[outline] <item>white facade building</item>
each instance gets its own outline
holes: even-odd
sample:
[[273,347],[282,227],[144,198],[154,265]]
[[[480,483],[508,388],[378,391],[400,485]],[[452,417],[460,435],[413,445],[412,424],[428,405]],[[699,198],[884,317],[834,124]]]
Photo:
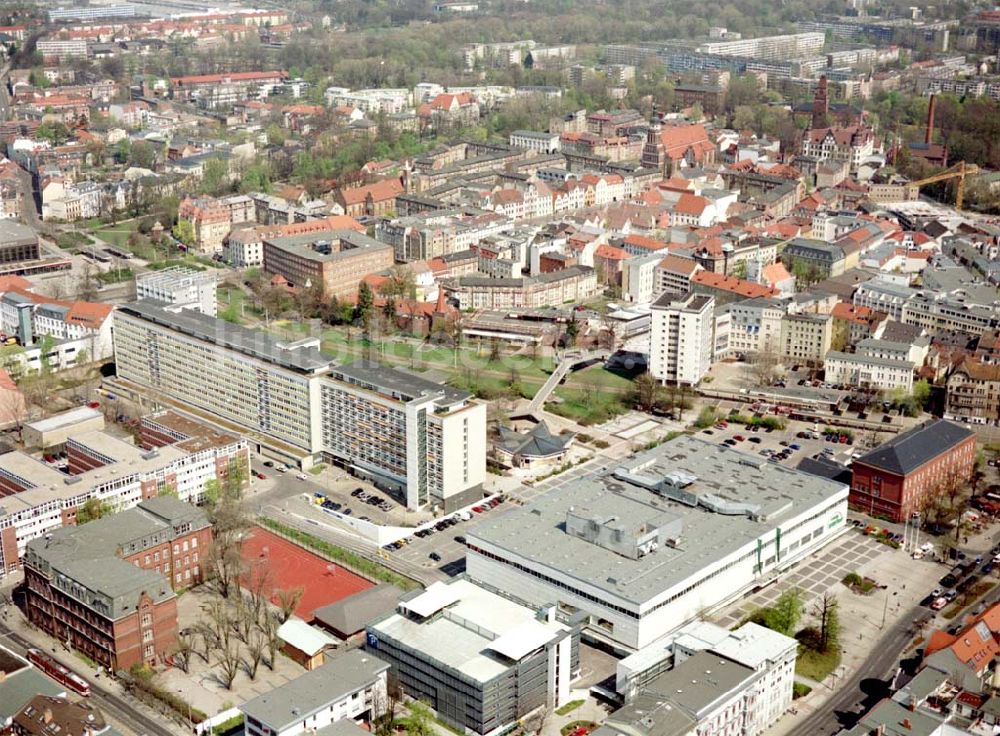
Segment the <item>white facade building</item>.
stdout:
[[663,257],[657,254],[630,258],[623,263],[622,270],[622,297],[626,302],[638,304],[649,304],[663,292],[657,290],[658,265],[663,261]]
[[244,716],[246,733],[250,736],[295,736],[312,733],[338,722],[353,722],[354,727],[337,733],[349,733],[362,730],[360,724],[368,724],[384,713],[388,705],[387,684],[389,665],[371,654],[356,649],[345,652],[323,665],[244,703],[238,708]]
[[473,400],[471,394],[434,383],[386,366],[360,361],[335,368],[320,383],[322,451],[332,462],[398,492],[410,510],[435,504],[448,513],[481,497],[486,470],[486,405]]
[[780,347],[781,329],[784,310],[780,302],[774,299],[759,297],[729,304],[730,320],[728,351],[729,355],[746,356],[763,351],[778,351]]
[[693,385],[698,384],[711,367],[713,355],[713,334],[715,301],[713,297],[689,292],[682,296],[666,293],[652,305],[649,368],[651,374],[660,382]]
[[845,384],[888,391],[899,389],[908,392],[912,391],[915,364],[910,361],[882,358],[860,353],[846,353],[838,351],[829,351],[826,357],[825,368],[827,381],[836,384]]
[[689,436],[683,436],[627,459],[610,474],[589,476],[501,516],[486,519],[467,534],[467,572],[470,577],[534,605],[556,604],[565,615],[582,615],[587,636],[624,651],[641,649],[698,617],[776,579],[801,560],[825,546],[846,529],[848,487]]
[[194,309],[206,315],[215,317],[217,313],[216,278],[212,270],[199,271],[178,266],[141,275],[136,277],[136,299],[141,300],[150,300],[169,305],[176,305]]

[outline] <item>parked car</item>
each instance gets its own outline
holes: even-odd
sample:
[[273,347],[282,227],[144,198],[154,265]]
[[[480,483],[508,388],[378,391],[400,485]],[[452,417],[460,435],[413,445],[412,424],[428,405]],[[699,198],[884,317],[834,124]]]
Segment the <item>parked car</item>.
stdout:
[[267,478],[266,477],[265,474],[261,472],[257,472],[256,475],[257,478],[262,480]]
[[439,562],[440,562],[442,558],[441,557],[437,552],[430,552],[429,557],[432,561]]
[[750,437],[748,441],[751,443],[757,444],[761,444],[763,440],[759,437]]
[[270,468],[274,467],[274,463],[270,460],[266,460],[262,463],[264,467],[266,467]]
[[947,605],[949,601],[943,597],[939,597],[934,600],[931,605],[930,608],[935,611],[940,611]]

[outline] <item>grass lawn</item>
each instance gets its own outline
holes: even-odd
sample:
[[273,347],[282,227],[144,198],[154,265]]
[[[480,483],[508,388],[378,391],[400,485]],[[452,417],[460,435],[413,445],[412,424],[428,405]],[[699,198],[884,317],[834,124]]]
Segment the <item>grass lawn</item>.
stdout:
[[554,711],[557,715],[564,716],[583,705],[584,700],[574,700],[566,703]]
[[573,420],[584,426],[600,424],[626,412],[629,408],[618,394],[586,390],[573,389],[560,386],[555,390],[554,394],[563,400],[559,403],[553,402],[547,403],[545,408],[553,413]]
[[130,220],[132,221],[103,226],[91,230],[93,235],[115,247],[127,249],[127,241],[132,234],[137,231],[139,224],[139,220]]
[[839,647],[835,647],[825,654],[800,646],[800,652],[796,664],[796,673],[804,677],[821,682],[840,664],[841,654]]
[[134,278],[134,274],[132,270],[128,268],[122,268],[118,269],[112,269],[106,272],[97,274],[95,278],[103,284],[110,284],[130,281]]

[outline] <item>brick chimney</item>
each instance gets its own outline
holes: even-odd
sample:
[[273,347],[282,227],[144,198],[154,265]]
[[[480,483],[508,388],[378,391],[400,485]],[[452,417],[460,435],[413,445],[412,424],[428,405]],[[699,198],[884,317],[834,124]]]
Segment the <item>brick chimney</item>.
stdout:
[[936,102],[936,95],[932,94],[929,99],[929,103],[927,119],[925,137],[925,143],[927,146],[931,145],[933,138],[934,123]]

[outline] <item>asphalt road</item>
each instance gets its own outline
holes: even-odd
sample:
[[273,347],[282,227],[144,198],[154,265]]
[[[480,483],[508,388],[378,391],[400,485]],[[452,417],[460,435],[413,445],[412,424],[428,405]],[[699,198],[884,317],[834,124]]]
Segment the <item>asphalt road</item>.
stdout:
[[[115,720],[129,728],[128,732],[137,736],[176,736],[176,732],[164,727],[159,721],[147,716],[133,704],[119,696],[105,689],[96,681],[91,678],[86,678],[91,686],[91,695],[89,701]],[[34,645],[4,624],[0,622],[0,637],[8,648],[23,656],[26,654],[26,650]],[[62,661],[63,666],[69,666],[66,661]],[[53,655],[57,660],[61,658],[57,655]]]
[[[866,712],[888,693],[889,678],[895,673],[900,656],[914,635],[910,628],[912,622],[927,615],[927,609],[921,606],[914,606],[896,619],[876,648],[850,677],[835,684],[835,694],[817,711],[796,727],[795,733],[812,736],[825,736],[835,734],[844,728],[854,726],[862,713]],[[988,607],[1000,601],[1000,586],[979,600],[971,603],[962,614],[953,618],[954,623],[961,620],[963,615],[979,605]],[[930,623],[930,627],[923,631],[928,635],[933,627],[949,624],[939,619]]]
[[872,681],[877,680],[884,681],[896,670],[898,658],[913,635],[910,630],[911,622],[925,614],[925,609],[915,606],[899,617],[880,641],[879,645],[848,679],[837,681],[834,687],[836,692],[824,705],[796,727],[794,733],[812,736],[827,736],[839,733],[843,728],[853,726],[859,717],[887,693],[886,686]]

